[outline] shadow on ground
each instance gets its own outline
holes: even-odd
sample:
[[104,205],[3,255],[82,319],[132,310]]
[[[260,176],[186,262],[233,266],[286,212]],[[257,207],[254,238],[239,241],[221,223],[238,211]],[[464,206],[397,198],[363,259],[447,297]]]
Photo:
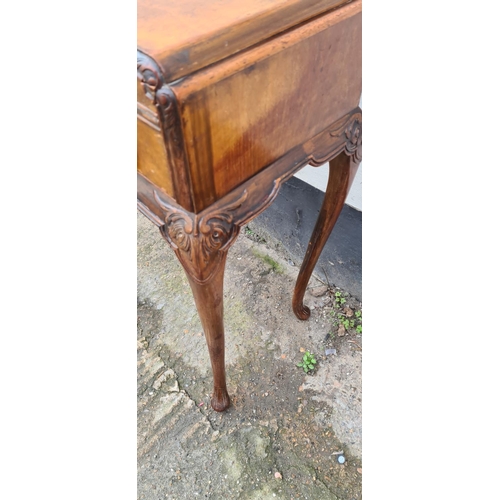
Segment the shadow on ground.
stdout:
[[[348,500],[361,498],[361,336],[351,330],[341,337],[335,334],[331,314],[335,296],[331,290],[313,295],[307,292],[305,303],[313,307],[311,318],[303,323],[294,317],[291,307],[291,296],[298,271],[275,250],[242,234],[229,252],[225,278],[225,312],[227,376],[232,405],[226,413],[218,414],[209,407],[212,381],[208,351],[187,280],[180,265],[155,226],[138,213],[138,498],[147,500],[208,498],[253,499],[333,499]],[[307,376],[298,366],[305,350],[313,351],[318,362],[316,370]],[[310,284],[314,292],[323,284],[313,278]],[[340,465],[336,459],[341,450],[347,461]],[[353,310],[361,306],[351,298],[347,298]],[[325,349],[336,350],[335,354],[325,355]]]

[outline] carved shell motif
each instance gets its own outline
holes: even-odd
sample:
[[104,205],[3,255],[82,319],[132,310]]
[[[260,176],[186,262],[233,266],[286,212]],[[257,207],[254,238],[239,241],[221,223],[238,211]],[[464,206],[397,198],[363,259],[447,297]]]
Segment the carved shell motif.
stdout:
[[193,221],[185,215],[181,213],[172,213],[167,218],[165,227],[171,243],[184,252],[189,254],[191,251],[191,237],[193,229]]
[[212,255],[224,248],[227,243],[231,240],[236,228],[232,223],[233,219],[232,215],[228,213],[223,213],[215,215],[206,222],[201,219],[199,226],[202,235],[201,244],[204,262],[208,263]]
[[330,136],[336,140],[341,141],[339,150],[334,149],[333,151],[335,155],[343,149],[347,155],[352,156],[355,162],[358,163],[361,161],[362,151],[362,131],[361,112],[355,112],[339,123],[330,132]]
[[362,124],[357,118],[351,122],[350,122],[345,130],[346,142],[345,146],[345,150],[348,155],[353,155],[356,161],[361,161],[362,141]]
[[233,242],[239,231],[239,227],[234,222],[233,211],[240,207],[248,195],[245,190],[242,197],[235,203],[225,207],[219,212],[209,212],[201,217],[187,212],[179,208],[168,205],[155,194],[155,198],[166,214],[165,225],[160,228],[161,233],[177,254],[181,262],[190,276],[198,282],[203,283],[210,279],[218,268],[223,256],[223,252]]

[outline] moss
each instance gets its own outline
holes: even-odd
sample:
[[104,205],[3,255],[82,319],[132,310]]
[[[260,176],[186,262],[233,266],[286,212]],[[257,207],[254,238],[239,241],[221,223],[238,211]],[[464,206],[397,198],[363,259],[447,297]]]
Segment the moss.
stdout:
[[284,270],[282,266],[271,257],[269,255],[265,254],[264,254],[257,249],[256,248],[252,248],[252,253],[266,264],[270,266],[271,270],[278,274],[283,274]]

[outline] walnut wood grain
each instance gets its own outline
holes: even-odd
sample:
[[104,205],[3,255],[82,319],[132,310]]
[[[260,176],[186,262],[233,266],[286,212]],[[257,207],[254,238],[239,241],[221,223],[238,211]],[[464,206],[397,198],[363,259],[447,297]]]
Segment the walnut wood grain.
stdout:
[[[333,122],[358,106],[361,90],[361,0],[356,0],[278,35],[269,40],[174,82],[168,82],[160,65],[150,56],[138,51],[138,84],[144,95],[138,106],[139,120],[150,127],[142,127],[138,155],[144,158],[138,168],[141,173],[187,210],[199,213],[293,149],[305,143]],[[165,151],[153,146],[159,135],[158,127],[164,136]],[[156,119],[150,116],[156,112]]]
[[191,186],[177,101],[170,87],[166,84],[161,70],[155,61],[149,56],[138,51],[137,56],[138,100],[137,106],[138,126],[138,171],[154,183],[167,194],[189,210],[193,209],[193,201],[191,193]]
[[197,214],[187,210],[166,194],[139,172],[137,178],[137,187],[138,207],[150,220],[160,227],[171,217],[172,213],[184,214],[185,220],[189,219],[188,228],[199,227],[201,221],[206,221],[215,216],[229,213],[233,224],[240,226],[246,224],[267,208],[277,195],[281,185],[305,165],[322,165],[343,151],[354,157],[355,161],[359,163],[361,156],[361,109],[357,107],[349,113],[306,142],[292,149],[285,155],[214,203],[208,208]]
[[195,211],[202,210],[297,146],[319,133],[330,124],[358,106],[361,92],[361,1],[356,1],[276,37],[266,43],[198,72],[172,84],[172,90],[179,102],[190,174],[195,200]]
[[137,44],[140,49],[155,58],[163,67],[164,74],[168,81],[173,81],[243,50],[285,30],[345,3],[350,0],[254,0],[245,2],[241,0],[185,0],[179,1],[157,0],[139,0],[138,8]]

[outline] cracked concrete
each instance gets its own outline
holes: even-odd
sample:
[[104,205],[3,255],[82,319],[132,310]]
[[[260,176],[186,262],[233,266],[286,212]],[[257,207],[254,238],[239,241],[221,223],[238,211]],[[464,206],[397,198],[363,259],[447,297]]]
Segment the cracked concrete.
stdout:
[[[331,338],[331,294],[318,297],[306,293],[306,303],[313,306],[311,318],[303,323],[295,318],[291,309],[291,298],[298,269],[290,264],[274,248],[241,235],[228,254],[225,281],[226,366],[232,406],[226,413],[218,414],[209,407],[212,384],[210,364],[204,336],[187,280],[180,265],[155,226],[138,213],[138,498],[147,500],[208,498],[263,499],[361,499],[361,335]],[[304,349],[315,353],[319,367],[307,376],[297,365]],[[278,273],[260,255],[268,255],[284,272]],[[343,451],[347,461],[342,465],[337,462],[337,453]],[[336,348],[337,355],[325,355],[325,348]],[[322,284],[313,278],[310,287]]]

